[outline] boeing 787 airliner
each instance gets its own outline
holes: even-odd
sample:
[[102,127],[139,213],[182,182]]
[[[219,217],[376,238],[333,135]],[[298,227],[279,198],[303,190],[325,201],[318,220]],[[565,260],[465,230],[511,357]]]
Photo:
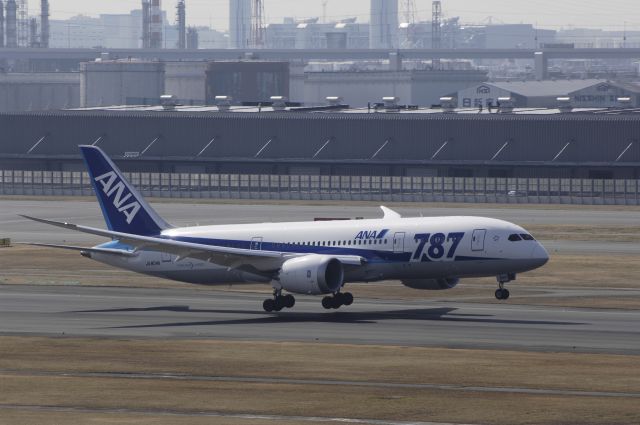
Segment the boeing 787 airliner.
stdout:
[[77,250],[85,257],[120,268],[143,274],[202,285],[218,285],[236,282],[259,282],[273,286],[273,297],[264,300],[263,307],[268,312],[294,307],[295,299],[292,294],[325,295],[321,305],[328,310],[354,303],[352,294],[343,291],[345,284],[352,282],[372,282],[386,280],[399,280],[408,287],[421,290],[443,290],[455,287],[462,278],[497,276],[498,286],[494,296],[501,300],[509,299],[509,291],[503,286],[516,278],[516,274],[533,270],[546,264],[549,256],[543,246],[520,226],[492,218],[462,217],[405,218],[383,206],[384,218],[363,220],[223,225],[175,228],[162,219],[127,180],[107,155],[97,146],[80,146],[81,151],[87,166],[108,230],[23,216],[36,221],[72,230],[110,238],[109,242],[90,248],[61,245],[39,244],[34,245]]

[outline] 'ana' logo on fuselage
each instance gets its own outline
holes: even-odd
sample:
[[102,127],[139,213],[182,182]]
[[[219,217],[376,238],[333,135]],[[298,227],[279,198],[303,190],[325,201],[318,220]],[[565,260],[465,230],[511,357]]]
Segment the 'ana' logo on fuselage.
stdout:
[[133,195],[128,190],[125,194],[126,188],[123,182],[119,180],[115,172],[111,171],[95,178],[95,181],[100,184],[105,195],[110,198],[114,195],[112,202],[115,208],[121,213],[125,215],[127,223],[130,225],[141,208],[141,205],[135,200],[131,202],[127,203]]
[[355,238],[357,240],[381,239],[387,234],[389,230],[388,229],[384,229],[380,231],[372,230],[374,231],[362,231],[357,234]]

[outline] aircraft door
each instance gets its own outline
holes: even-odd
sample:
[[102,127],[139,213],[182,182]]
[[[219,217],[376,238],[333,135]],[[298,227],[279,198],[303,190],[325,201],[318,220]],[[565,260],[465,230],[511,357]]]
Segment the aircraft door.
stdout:
[[394,253],[405,253],[404,248],[405,236],[406,234],[404,232],[394,233],[393,244],[393,249]]
[[472,251],[484,251],[485,240],[486,234],[487,233],[486,229],[476,229],[478,230],[474,230],[472,238]]
[[262,250],[262,246],[263,238],[261,237],[255,237],[251,239],[250,249],[253,250]]

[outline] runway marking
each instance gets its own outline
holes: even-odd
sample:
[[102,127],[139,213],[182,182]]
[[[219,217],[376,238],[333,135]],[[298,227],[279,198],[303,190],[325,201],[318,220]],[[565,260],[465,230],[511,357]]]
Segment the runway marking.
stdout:
[[[211,412],[185,412],[174,410],[148,409],[128,409],[122,408],[112,409],[106,408],[102,409],[98,408],[70,407],[47,406],[31,405],[10,405],[0,404],[0,409],[22,410],[48,412],[77,413],[126,414],[170,416],[179,417],[211,417],[256,420],[265,420],[277,422],[286,421],[318,422],[325,423],[330,422],[352,424],[379,425],[455,425],[450,423],[421,422],[415,421],[397,421],[351,418],[320,417],[306,416],[265,415],[255,414]],[[454,424],[457,425],[473,425],[471,424]]]
[[274,384],[303,385],[341,386],[362,387],[372,387],[400,389],[415,389],[471,392],[494,393],[512,393],[516,394],[574,396],[585,397],[607,397],[640,398],[640,392],[619,392],[549,389],[518,387],[504,387],[472,386],[449,384],[418,383],[418,384],[363,381],[328,380],[263,377],[204,376],[200,375],[115,372],[59,372],[0,370],[0,374],[16,376],[45,376],[83,378],[102,378],[158,380],[195,381]]

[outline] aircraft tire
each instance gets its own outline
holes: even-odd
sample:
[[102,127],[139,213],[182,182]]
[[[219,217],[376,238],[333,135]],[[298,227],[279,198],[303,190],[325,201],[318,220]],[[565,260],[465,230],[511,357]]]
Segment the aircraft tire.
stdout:
[[332,297],[327,296],[322,299],[322,307],[328,310],[334,308],[334,298]]
[[273,312],[275,309],[276,311],[276,304],[274,300],[272,299],[266,299],[263,303],[263,309],[267,312]]
[[296,301],[294,296],[290,294],[284,297],[284,304],[286,308],[293,308],[295,305]]
[[501,300],[506,300],[509,298],[510,294],[508,290],[503,288],[500,288],[495,291],[495,295],[496,299]]
[[354,300],[354,298],[352,294],[348,292],[342,294],[342,304],[346,306],[349,306],[353,304]]

